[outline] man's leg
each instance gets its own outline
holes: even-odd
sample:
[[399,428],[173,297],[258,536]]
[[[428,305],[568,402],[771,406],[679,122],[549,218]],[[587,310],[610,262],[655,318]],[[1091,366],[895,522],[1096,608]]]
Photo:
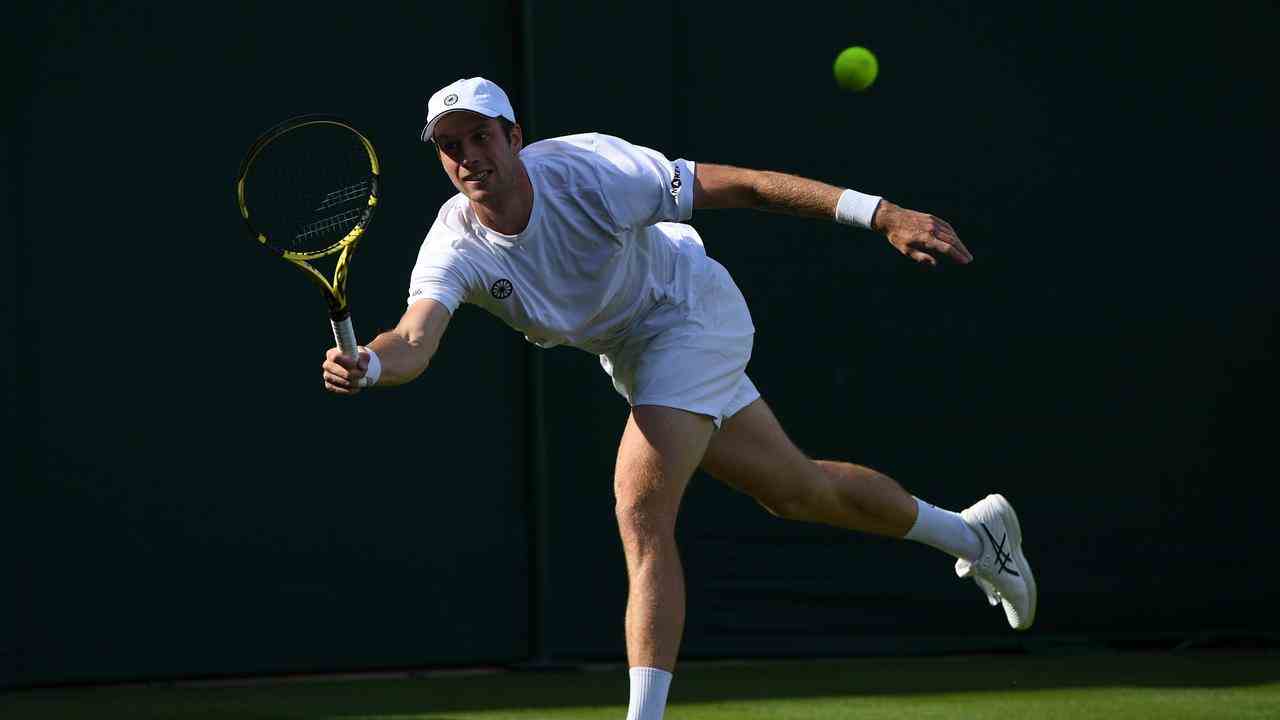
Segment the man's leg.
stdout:
[[1021,550],[1021,532],[1011,506],[1000,496],[992,495],[960,514],[937,508],[910,495],[897,482],[873,469],[845,462],[809,459],[791,442],[762,398],[756,400],[726,421],[710,441],[701,467],[714,477],[753,497],[772,513],[785,518],[825,524],[892,537],[912,539],[933,546],[957,558],[957,573],[964,577],[973,577],[994,605],[1002,601],[1011,626],[1025,630],[1034,619],[1036,596],[1035,580]]
[[[625,626],[628,659],[632,677],[632,699],[628,718],[647,720],[661,718],[666,695],[666,685],[675,666],[682,634],[685,615],[685,592],[683,574],[675,538],[676,517],[683,492],[704,454],[714,427],[709,417],[663,406],[641,405],[633,408],[620,444],[615,474],[616,516],[627,562],[629,589]],[[653,679],[660,679],[657,689],[649,689]]]
[[753,497],[772,513],[782,518],[821,523],[890,537],[903,537],[917,520],[917,501],[895,481],[871,468],[844,462],[813,460],[804,455],[789,439],[763,399],[758,399],[726,421],[710,442],[701,466],[712,476]]

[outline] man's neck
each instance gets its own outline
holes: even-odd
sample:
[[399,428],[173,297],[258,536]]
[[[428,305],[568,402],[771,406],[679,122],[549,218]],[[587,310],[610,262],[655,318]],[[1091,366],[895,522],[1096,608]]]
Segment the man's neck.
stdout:
[[517,235],[527,228],[532,212],[534,193],[530,179],[522,163],[518,165],[519,176],[515,190],[500,197],[496,197],[485,203],[471,201],[471,205],[481,223],[494,231],[507,235]]

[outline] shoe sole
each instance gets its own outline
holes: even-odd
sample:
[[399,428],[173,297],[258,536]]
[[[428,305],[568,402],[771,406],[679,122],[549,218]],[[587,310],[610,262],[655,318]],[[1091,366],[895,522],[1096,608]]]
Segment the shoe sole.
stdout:
[[995,494],[996,503],[999,507],[1006,520],[1006,530],[1014,539],[1014,545],[1016,549],[1012,554],[1014,560],[1027,585],[1029,601],[1029,608],[1028,617],[1024,619],[1025,627],[1015,629],[1021,630],[1029,629],[1034,622],[1036,614],[1038,598],[1038,592],[1034,574],[1022,551],[1022,535],[1017,515],[1011,504],[1001,495]]

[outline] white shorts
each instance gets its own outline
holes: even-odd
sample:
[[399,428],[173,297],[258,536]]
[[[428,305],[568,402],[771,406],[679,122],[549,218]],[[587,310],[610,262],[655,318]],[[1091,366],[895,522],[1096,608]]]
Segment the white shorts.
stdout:
[[753,345],[754,329],[745,299],[725,268],[715,261],[708,258],[699,264],[689,302],[656,306],[634,329],[618,349],[600,355],[601,364],[612,379],[615,389],[632,405],[655,405],[672,407],[710,416],[717,426],[759,397],[759,393],[745,372]]

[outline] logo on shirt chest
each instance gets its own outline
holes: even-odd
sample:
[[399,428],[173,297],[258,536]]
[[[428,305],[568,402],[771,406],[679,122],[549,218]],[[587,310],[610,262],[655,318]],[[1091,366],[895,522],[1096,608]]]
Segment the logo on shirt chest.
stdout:
[[503,278],[493,283],[490,289],[491,296],[500,300],[505,299],[513,293],[513,285],[510,280]]

